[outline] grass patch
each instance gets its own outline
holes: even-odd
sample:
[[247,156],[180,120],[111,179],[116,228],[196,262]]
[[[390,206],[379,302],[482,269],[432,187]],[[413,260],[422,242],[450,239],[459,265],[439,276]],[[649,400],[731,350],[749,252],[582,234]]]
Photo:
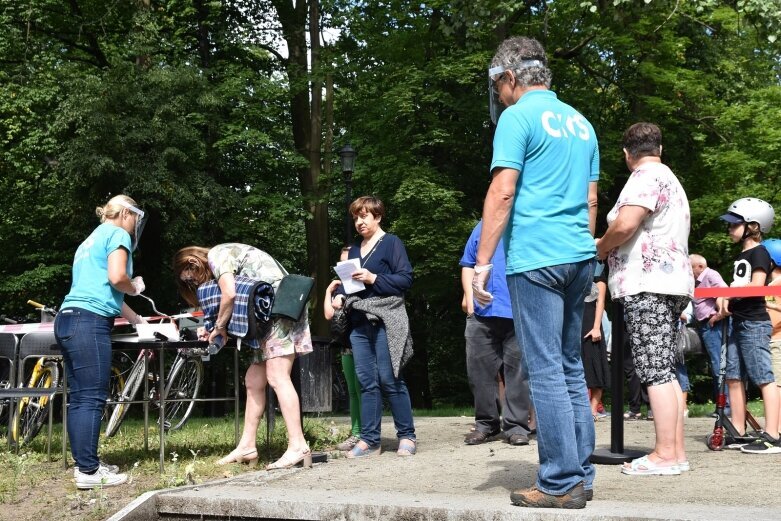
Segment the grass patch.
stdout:
[[413,409],[413,417],[417,416],[420,417],[474,417],[474,408],[471,406],[440,405],[430,409]]
[[[54,425],[52,437],[52,462],[47,461],[45,429],[29,444],[20,448],[18,452],[9,450],[5,439],[0,439],[3,449],[0,454],[0,510],[12,509],[19,514],[14,519],[80,519],[90,521],[106,518],[144,492],[234,476],[255,469],[239,464],[216,467],[216,461],[235,447],[233,417],[220,418],[192,418],[181,430],[168,433],[165,442],[164,473],[159,473],[159,432],[154,422],[150,420],[148,450],[144,450],[143,419],[128,419],[123,423],[118,433],[111,438],[100,437],[98,450],[101,460],[116,465],[129,476],[129,484],[103,489],[77,490],[72,478],[73,462],[68,452],[68,469],[64,471],[61,452],[62,424]],[[304,431],[310,446],[314,451],[328,450],[349,435],[347,425],[336,426],[316,418],[304,418]],[[279,414],[267,447],[265,422],[261,422],[257,440],[261,467],[283,455],[287,445],[286,431],[283,420]]]

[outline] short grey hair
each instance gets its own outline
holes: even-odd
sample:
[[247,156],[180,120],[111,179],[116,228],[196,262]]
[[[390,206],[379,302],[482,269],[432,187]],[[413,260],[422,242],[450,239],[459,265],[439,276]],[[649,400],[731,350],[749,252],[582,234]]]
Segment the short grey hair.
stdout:
[[[516,78],[517,83],[522,87],[543,86],[550,88],[553,74],[547,66],[547,58],[544,48],[537,40],[526,37],[512,37],[501,43],[496,52],[491,62],[491,67],[501,66],[512,71]],[[519,67],[521,61],[537,60],[541,62],[543,66]]]

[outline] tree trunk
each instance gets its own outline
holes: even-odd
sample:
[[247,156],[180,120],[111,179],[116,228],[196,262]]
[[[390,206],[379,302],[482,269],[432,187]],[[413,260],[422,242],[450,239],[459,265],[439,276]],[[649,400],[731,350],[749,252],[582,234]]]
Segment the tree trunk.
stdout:
[[[315,301],[314,311],[310,314],[313,335],[328,336],[328,325],[324,317],[321,298],[324,293],[330,278],[327,200],[320,184],[322,124],[321,118],[322,96],[322,81],[317,79],[320,45],[319,10],[318,0],[303,1],[299,0],[294,4],[289,0],[273,0],[282,28],[282,32],[289,51],[289,57],[285,65],[290,87],[290,96],[294,143],[297,151],[308,159],[308,165],[300,169],[298,173],[305,209],[311,217],[305,224],[307,244],[307,267],[316,280],[314,295]],[[309,17],[308,31],[310,36],[312,73],[311,80],[307,68],[307,46],[306,41],[307,13]]]

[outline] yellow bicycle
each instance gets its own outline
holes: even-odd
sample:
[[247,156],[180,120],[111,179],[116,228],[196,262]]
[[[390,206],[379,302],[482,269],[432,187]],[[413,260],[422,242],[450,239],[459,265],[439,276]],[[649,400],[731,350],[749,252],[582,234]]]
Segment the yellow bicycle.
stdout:
[[[39,389],[52,389],[51,395],[21,398],[14,410],[10,435],[12,444],[28,444],[39,432],[47,420],[49,411],[62,376],[62,368],[58,359],[45,357],[40,357],[36,362],[24,387]],[[122,352],[113,353],[109,389],[109,400],[115,401],[121,395],[124,388],[126,375],[132,362],[128,355]],[[56,316],[56,311],[34,301],[27,301],[33,306],[52,316]],[[109,417],[113,407],[107,405],[104,409],[104,420]]]

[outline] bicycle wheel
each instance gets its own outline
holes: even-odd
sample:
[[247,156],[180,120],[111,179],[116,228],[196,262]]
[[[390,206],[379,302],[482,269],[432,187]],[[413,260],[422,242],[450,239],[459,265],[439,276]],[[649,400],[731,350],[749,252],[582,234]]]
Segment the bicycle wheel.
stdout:
[[[7,419],[9,399],[0,399],[0,429],[7,427],[8,424]],[[10,382],[5,379],[0,379],[0,390],[10,388]]]
[[183,356],[179,355],[168,376],[164,395],[166,400],[185,400],[170,403],[166,405],[165,418],[165,430],[177,430],[185,424],[196,402],[194,400],[197,396],[203,380],[204,369],[202,360],[198,357]]
[[[21,399],[16,409],[12,424],[11,438],[14,443],[21,444],[27,444],[36,436],[42,427],[47,421],[49,408],[53,402],[54,392],[50,396],[30,397]],[[30,382],[29,387],[39,389],[57,389],[60,380],[59,367],[57,362],[49,360],[43,363],[35,380]]]
[[145,376],[144,371],[144,360],[141,356],[133,366],[120,393],[116,398],[118,403],[106,406],[112,408],[105,433],[106,437],[111,437],[117,432],[129,409],[131,404],[122,402],[128,402],[133,401],[142,383]]
[[[119,351],[112,354],[111,374],[109,384],[108,401],[118,401],[134,363],[132,359],[124,352]],[[104,407],[101,421],[108,421],[114,408],[114,404],[106,404]]]

